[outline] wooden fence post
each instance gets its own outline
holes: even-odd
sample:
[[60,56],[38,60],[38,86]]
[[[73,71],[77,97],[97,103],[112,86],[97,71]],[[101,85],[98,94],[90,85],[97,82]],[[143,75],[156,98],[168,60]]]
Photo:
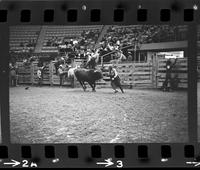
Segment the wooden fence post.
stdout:
[[132,74],[132,82],[134,88],[135,86],[135,73],[134,75],[135,71],[135,63],[133,63]]
[[101,66],[103,66],[103,57],[101,55]]
[[159,62],[158,64],[159,60],[159,56],[158,58],[157,54],[155,54],[155,87],[158,88],[158,72]]
[[34,66],[33,61],[30,66],[31,76],[31,85],[35,84],[34,83]]
[[50,86],[53,86],[53,65],[52,60],[49,65],[49,76]]
[[151,77],[152,81],[152,86],[155,87],[156,87],[156,64],[157,60],[156,62],[156,56],[153,56],[152,61],[153,62],[150,61],[147,61],[150,63],[151,62],[152,66],[152,73]]

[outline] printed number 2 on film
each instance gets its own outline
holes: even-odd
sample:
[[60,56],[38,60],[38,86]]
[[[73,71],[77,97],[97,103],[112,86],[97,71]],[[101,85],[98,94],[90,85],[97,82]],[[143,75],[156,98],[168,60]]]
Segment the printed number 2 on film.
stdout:
[[21,166],[23,168],[30,168],[37,167],[37,164],[33,162],[29,162],[28,160],[22,160],[21,162],[11,159],[10,161],[6,162],[3,163],[4,166],[9,167],[17,167]]

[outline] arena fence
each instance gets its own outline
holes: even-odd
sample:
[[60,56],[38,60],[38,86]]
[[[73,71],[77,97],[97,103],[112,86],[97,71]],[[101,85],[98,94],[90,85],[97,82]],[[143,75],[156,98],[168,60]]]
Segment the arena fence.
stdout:
[[[151,62],[143,63],[122,63],[114,64],[117,70],[121,79],[122,85],[130,88],[137,87],[160,88],[162,85],[165,79],[166,72],[165,68],[166,64],[166,59],[159,57],[159,59],[156,59]],[[18,84],[31,84],[33,85],[38,83],[37,74],[38,67],[37,66],[38,62],[33,62],[28,66],[24,66],[22,62],[18,62]],[[187,59],[178,59],[176,64],[172,72],[172,78],[176,77],[178,81],[178,88],[187,88]],[[59,85],[60,82],[59,77],[56,73],[54,63],[56,62],[51,61],[44,70],[43,80],[43,84],[48,85]],[[97,82],[98,87],[110,87],[110,83],[108,75],[108,66],[111,64],[104,64],[103,75],[104,79]],[[66,77],[65,82],[64,80],[64,85],[71,86],[71,80]],[[74,81],[75,87],[80,85],[75,79]],[[100,65],[97,67],[101,67]]]
[[[177,62],[174,67],[172,73],[172,78],[177,77],[178,81],[178,87],[181,88],[187,88],[188,86],[188,73],[187,60],[185,59],[178,59]],[[157,79],[157,87],[161,87],[165,79],[166,71],[166,67],[165,69],[166,63],[166,59],[159,58],[161,59],[158,60],[158,64]]]
[[[118,63],[120,64],[116,64],[115,66],[120,77],[122,85],[126,86],[130,88],[137,86],[138,87],[153,87],[152,80],[152,63]],[[111,64],[104,64],[104,68],[103,74],[106,80],[106,75],[108,75],[108,66]],[[101,80],[101,84],[103,84],[103,86],[110,86],[110,82],[108,81]],[[109,76],[107,79],[109,80]]]

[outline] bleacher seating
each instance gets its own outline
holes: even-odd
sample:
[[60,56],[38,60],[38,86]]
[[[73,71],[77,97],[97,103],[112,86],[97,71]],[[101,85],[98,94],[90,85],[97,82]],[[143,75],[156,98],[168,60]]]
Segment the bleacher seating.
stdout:
[[35,47],[37,42],[37,39],[40,33],[41,26],[11,26],[10,29],[10,38],[9,36],[10,50],[13,51],[19,51],[32,49],[33,51]]
[[186,34],[187,28],[183,26],[178,26],[180,27],[175,26],[163,25],[156,26],[152,25],[130,25],[128,26],[110,26],[107,33],[104,35],[103,40],[104,42],[105,40],[107,44],[108,43],[112,41],[116,42],[119,39],[122,44],[125,43],[132,43],[136,40],[133,39],[138,39],[139,42],[143,44],[148,43],[152,43],[167,42],[176,41],[185,40],[186,37],[183,35]]
[[[101,30],[103,26],[101,25],[94,25],[90,26],[92,25],[88,26],[46,26],[45,28],[46,30],[44,39],[43,43],[42,52],[57,52],[58,50],[56,46],[51,46],[53,45],[48,46],[47,43],[48,41],[52,42],[52,38],[57,38],[57,40],[62,40],[64,37],[70,39],[81,39],[81,35],[83,32],[84,31],[95,31],[95,33],[100,33]],[[88,39],[89,42],[90,40],[90,44],[94,44],[96,40],[95,37],[91,39]]]
[[[77,26],[55,26],[49,25],[51,26],[10,26],[10,51],[29,52],[30,48],[34,53],[47,53],[58,52],[58,47],[52,44],[56,37],[56,41],[63,41],[63,39],[71,39],[79,41],[84,39],[85,36],[84,45],[85,49],[94,49],[95,44],[100,44],[104,42],[103,50],[109,45],[115,48],[117,44],[117,40],[119,40],[122,47],[129,45],[133,45],[136,39],[142,44],[149,43],[170,42],[175,41],[186,40],[187,26],[152,25],[143,25],[113,26],[109,25],[105,26],[101,25]],[[80,48],[76,48],[76,54],[80,54]],[[123,53],[127,56],[129,52],[124,50]],[[88,36],[88,32],[91,32],[93,36]],[[106,49],[107,53],[110,51]],[[108,43],[113,42],[110,44]],[[100,47],[101,45],[97,46]]]

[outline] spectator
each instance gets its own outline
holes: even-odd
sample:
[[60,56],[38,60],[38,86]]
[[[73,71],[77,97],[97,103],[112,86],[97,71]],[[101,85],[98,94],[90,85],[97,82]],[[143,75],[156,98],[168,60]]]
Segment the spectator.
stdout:
[[41,88],[42,82],[42,68],[39,68],[37,71],[38,82],[38,86],[40,86]]
[[18,86],[17,85],[17,65],[13,63],[11,63],[9,64],[10,74],[10,85],[14,87]]
[[132,61],[133,60],[132,53],[130,52],[128,52],[128,58],[127,56],[128,61]]

